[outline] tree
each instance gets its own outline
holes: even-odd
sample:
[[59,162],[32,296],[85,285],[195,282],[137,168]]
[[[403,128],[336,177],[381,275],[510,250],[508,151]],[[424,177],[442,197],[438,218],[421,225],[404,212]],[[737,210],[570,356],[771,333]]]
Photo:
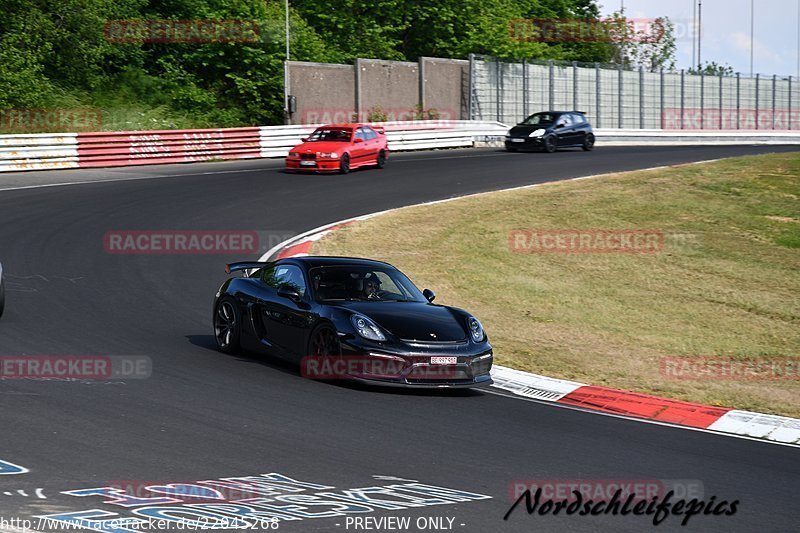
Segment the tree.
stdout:
[[663,69],[674,71],[675,65],[676,42],[673,22],[667,17],[661,17],[647,21],[647,24],[640,24],[624,16],[624,11],[620,10],[612,15],[607,22],[608,33],[610,42],[614,43],[615,51],[613,58],[613,63],[620,63],[630,68],[637,68],[641,67],[648,71],[655,72]]
[[688,73],[697,75],[702,74],[713,76],[733,76],[734,72],[733,68],[727,64],[722,65],[712,61],[710,62],[706,62],[702,64],[697,68],[692,68],[688,70]]

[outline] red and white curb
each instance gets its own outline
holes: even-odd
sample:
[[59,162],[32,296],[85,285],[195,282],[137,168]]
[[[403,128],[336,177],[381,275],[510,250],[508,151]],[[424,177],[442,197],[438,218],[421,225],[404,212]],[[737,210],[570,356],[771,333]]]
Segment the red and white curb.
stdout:
[[[586,384],[538,375],[501,366],[494,365],[492,371],[493,387],[523,398],[554,403],[638,420],[709,431],[739,437],[759,439],[775,443],[800,446],[800,419],[758,413],[711,406]],[[265,253],[259,260],[263,261],[309,255],[312,244],[326,235],[340,228],[387,213],[410,207],[436,204],[487,193],[476,194],[388,210],[336,222],[311,230],[277,245]],[[517,190],[541,186],[538,184],[503,190]],[[578,180],[596,177],[589,176],[573,179]]]

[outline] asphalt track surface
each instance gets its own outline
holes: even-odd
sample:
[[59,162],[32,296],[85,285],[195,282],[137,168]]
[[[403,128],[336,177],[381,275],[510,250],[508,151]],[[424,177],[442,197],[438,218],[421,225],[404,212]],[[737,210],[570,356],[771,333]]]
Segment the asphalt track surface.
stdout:
[[[215,351],[210,322],[212,296],[225,277],[223,266],[227,261],[258,258],[222,255],[112,255],[104,252],[103,234],[110,229],[245,229],[279,234],[304,231],[329,222],[394,207],[478,192],[607,172],[692,162],[731,156],[797,150],[789,147],[598,148],[594,153],[509,154],[493,149],[396,154],[385,170],[356,171],[346,176],[285,175],[276,160],[83,171],[40,172],[0,176],[0,187],[93,180],[126,180],[0,192],[0,256],[7,278],[7,307],[0,324],[0,355],[140,354],[153,359],[152,377],[138,380],[78,381],[0,380],[0,460],[29,468],[28,474],[0,476],[0,519],[29,518],[35,515],[96,509],[131,516],[128,509],[103,503],[103,497],[62,495],[63,491],[126,483],[181,482],[274,473],[340,490],[397,483],[374,477],[387,475],[492,497],[483,500],[402,510],[376,510],[370,517],[411,517],[411,532],[418,517],[451,517],[453,531],[642,531],[652,528],[652,517],[527,515],[522,507],[503,520],[511,504],[509,486],[521,480],[686,480],[702,485],[705,499],[740,500],[735,516],[694,516],[685,528],[675,516],[664,520],[658,531],[796,531],[800,455],[795,448],[616,418],[483,392],[425,393],[343,386],[303,379],[295,367],[252,356],[229,356]],[[281,531],[359,531],[338,517],[281,522]]]

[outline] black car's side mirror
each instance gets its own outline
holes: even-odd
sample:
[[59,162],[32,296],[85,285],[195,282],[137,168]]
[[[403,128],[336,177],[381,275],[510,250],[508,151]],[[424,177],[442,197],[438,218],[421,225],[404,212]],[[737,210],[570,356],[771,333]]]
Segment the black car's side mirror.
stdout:
[[279,297],[283,297],[291,300],[296,303],[301,301],[302,297],[296,289],[290,285],[281,285],[278,289],[277,293]]
[[565,127],[565,124],[556,124],[555,127],[555,129],[559,129]]
[[428,302],[433,302],[436,296],[434,292],[432,290],[425,288],[422,293]]

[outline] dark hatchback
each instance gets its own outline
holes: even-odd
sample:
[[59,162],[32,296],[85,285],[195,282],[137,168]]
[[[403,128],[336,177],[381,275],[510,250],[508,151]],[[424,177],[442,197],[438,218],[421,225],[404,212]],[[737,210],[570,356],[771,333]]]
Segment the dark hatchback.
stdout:
[[509,131],[505,139],[505,148],[510,151],[541,149],[549,153],[555,152],[558,148],[571,147],[580,147],[587,152],[593,150],[595,143],[595,138],[592,127],[582,112],[570,111],[552,111],[533,114],[524,121],[518,124]]
[[293,257],[272,262],[236,263],[228,265],[227,272],[244,271],[245,277],[233,277],[224,282],[216,294],[213,317],[214,332],[218,348],[225,353],[235,353],[243,349],[260,352],[299,363],[302,375],[313,379],[330,380],[340,379],[414,387],[471,387],[491,385],[492,348],[480,322],[468,312],[458,308],[432,304],[435,294],[429,290],[420,291],[401,271],[386,263],[366,259],[327,257]]

